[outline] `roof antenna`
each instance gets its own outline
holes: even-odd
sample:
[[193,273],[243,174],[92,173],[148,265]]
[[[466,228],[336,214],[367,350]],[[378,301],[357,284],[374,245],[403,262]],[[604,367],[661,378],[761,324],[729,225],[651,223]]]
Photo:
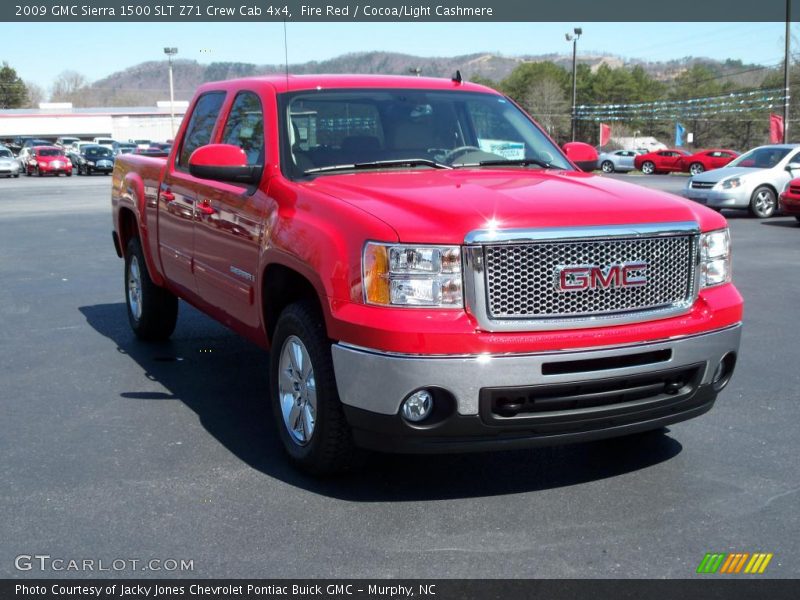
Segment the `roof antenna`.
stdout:
[[456,70],[455,74],[452,76],[451,80],[457,84],[461,84],[463,80],[460,70]]
[[288,46],[287,29],[286,18],[283,22],[284,36],[285,64],[286,90],[288,93],[289,85],[289,74],[288,51]]

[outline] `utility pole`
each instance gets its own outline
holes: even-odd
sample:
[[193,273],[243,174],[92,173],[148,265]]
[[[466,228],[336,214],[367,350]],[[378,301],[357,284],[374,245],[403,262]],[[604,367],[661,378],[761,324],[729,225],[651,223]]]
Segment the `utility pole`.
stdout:
[[784,92],[785,96],[784,100],[783,121],[783,143],[788,143],[789,121],[790,85],[790,35],[791,13],[791,0],[786,0],[785,46],[784,73]]
[[178,49],[175,47],[164,47],[164,53],[168,56],[169,72],[170,102],[171,130],[171,137],[174,141],[175,135],[175,125],[174,102],[173,68],[172,63],[172,57],[178,53]]
[[571,140],[574,142],[576,138],[576,125],[577,117],[576,113],[577,73],[577,64],[576,60],[577,52],[577,41],[580,37],[582,33],[582,28],[574,28],[574,33],[572,34],[567,33],[565,36],[566,40],[573,43],[572,70],[572,101],[571,124]]

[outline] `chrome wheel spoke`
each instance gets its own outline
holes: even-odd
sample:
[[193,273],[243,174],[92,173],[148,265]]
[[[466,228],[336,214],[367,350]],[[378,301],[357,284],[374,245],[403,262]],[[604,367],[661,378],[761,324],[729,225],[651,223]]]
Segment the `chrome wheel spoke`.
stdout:
[[315,423],[315,414],[313,409],[307,402],[302,409],[302,420],[304,432],[313,432]]

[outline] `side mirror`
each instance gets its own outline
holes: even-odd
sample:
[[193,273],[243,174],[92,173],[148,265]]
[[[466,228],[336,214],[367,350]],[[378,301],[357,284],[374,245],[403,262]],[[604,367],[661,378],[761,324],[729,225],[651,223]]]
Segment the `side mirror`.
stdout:
[[205,179],[249,185],[259,183],[262,169],[262,165],[248,165],[246,153],[237,146],[226,144],[210,144],[198,148],[192,153],[189,159],[189,171],[192,176]]
[[585,172],[591,172],[597,168],[599,157],[597,150],[589,144],[581,142],[568,142],[563,145],[563,149],[567,157],[580,169]]
[[795,171],[796,170],[800,170],[800,163],[796,162],[791,162],[786,165],[785,170],[789,172]]

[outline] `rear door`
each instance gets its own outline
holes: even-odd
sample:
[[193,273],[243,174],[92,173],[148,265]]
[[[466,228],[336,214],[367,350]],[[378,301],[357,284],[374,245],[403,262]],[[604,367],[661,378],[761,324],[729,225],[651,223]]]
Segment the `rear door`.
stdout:
[[[197,186],[195,252],[196,278],[199,292],[202,298],[222,311],[218,318],[230,325],[238,324],[255,330],[259,327],[260,315],[255,303],[255,286],[265,211],[269,201],[265,192],[267,184],[249,186],[208,180]],[[265,128],[264,109],[259,94],[252,90],[245,89],[237,92],[233,98],[216,142],[237,146],[244,150],[249,165],[259,167],[263,176],[265,161]]]
[[194,226],[198,189],[204,182],[189,175],[188,164],[192,151],[211,142],[226,95],[225,91],[210,91],[201,95],[195,103],[180,147],[170,160],[175,161],[168,165],[167,172],[158,192],[158,230],[159,252],[164,273],[169,281],[182,289],[184,294],[196,295],[197,291],[194,273]]

